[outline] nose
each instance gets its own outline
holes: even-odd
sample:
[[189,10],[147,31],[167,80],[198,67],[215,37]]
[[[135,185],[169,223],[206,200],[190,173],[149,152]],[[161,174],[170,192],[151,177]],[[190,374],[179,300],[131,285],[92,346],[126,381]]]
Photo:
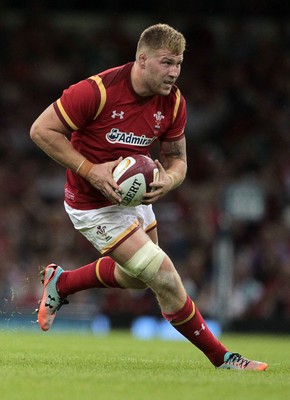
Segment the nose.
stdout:
[[170,68],[169,75],[172,77],[177,78],[179,76],[180,72],[180,66],[174,65]]

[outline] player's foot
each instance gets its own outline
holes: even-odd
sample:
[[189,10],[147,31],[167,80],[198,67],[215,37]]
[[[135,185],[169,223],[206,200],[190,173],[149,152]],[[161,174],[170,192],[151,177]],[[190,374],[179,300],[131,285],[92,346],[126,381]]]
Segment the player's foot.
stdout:
[[63,270],[62,268],[54,264],[49,264],[45,269],[43,273],[44,274],[43,281],[43,287],[44,285],[43,293],[38,312],[38,322],[42,330],[45,331],[49,330],[53,322],[57,312],[63,304],[68,304],[67,299],[62,299],[59,295],[56,286],[57,281]]
[[221,366],[217,367],[220,369],[241,370],[251,370],[262,371],[266,370],[268,366],[266,363],[257,361],[253,361],[243,357],[240,354],[236,353],[227,352],[224,357],[224,362]]

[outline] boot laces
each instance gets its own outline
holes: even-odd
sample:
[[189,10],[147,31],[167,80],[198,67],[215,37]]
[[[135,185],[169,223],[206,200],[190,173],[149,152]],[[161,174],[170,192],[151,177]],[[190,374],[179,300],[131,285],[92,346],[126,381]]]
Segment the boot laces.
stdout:
[[227,361],[225,362],[228,364],[238,365],[243,368],[246,368],[250,362],[251,361],[246,358],[242,357],[239,353],[232,353],[229,357]]

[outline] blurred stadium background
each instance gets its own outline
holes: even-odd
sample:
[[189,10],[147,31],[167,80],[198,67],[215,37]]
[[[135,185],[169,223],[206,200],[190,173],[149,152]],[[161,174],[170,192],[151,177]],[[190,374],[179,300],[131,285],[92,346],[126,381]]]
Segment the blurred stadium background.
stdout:
[[[38,274],[40,267],[54,261],[68,269],[78,268],[98,257],[93,247],[74,230],[63,209],[64,170],[44,155],[29,139],[30,126],[39,113],[60,95],[63,89],[72,83],[105,69],[134,59],[136,42],[141,31],[152,23],[165,22],[184,32],[188,44],[179,85],[188,103],[188,119],[187,132],[189,168],[187,182],[154,207],[159,220],[160,244],[173,259],[190,294],[206,317],[218,321],[226,330],[288,332],[290,328],[290,81],[290,28],[289,19],[290,3],[258,0],[246,1],[193,1],[185,5],[181,1],[140,2],[111,0],[95,2],[81,1],[12,1],[0,1],[0,99],[1,121],[0,150],[0,315],[3,325],[35,320],[34,310],[41,293]],[[159,317],[159,310],[150,291],[90,290],[71,297],[71,305],[61,311],[62,320],[91,322],[97,315],[106,315],[113,327],[128,327],[137,316]]]

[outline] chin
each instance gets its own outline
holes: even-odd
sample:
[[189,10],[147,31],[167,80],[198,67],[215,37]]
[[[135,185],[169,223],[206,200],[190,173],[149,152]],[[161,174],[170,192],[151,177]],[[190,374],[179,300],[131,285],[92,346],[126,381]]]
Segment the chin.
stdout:
[[161,89],[158,94],[161,95],[166,96],[170,94],[171,92],[171,88],[169,89]]

